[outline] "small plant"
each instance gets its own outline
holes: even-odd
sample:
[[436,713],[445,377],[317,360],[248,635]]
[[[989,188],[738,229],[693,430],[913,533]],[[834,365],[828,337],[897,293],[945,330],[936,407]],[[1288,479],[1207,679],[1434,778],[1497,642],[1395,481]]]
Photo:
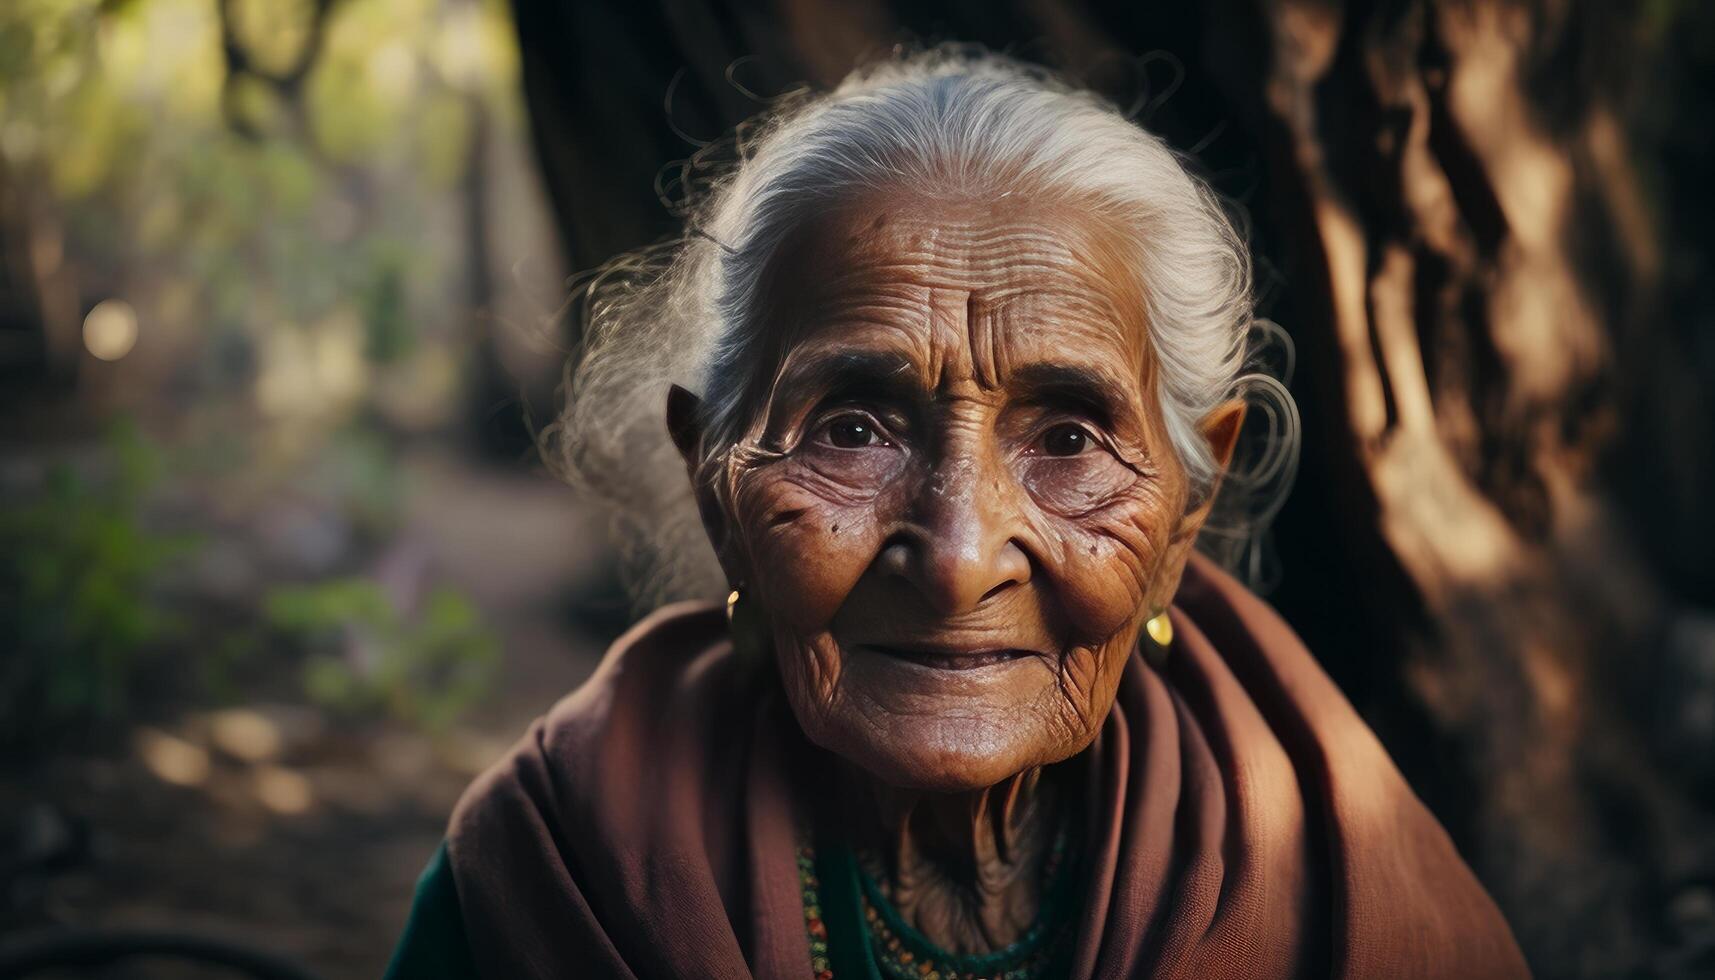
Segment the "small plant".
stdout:
[[141,505],[161,468],[159,453],[127,422],[109,432],[99,466],[87,474],[63,462],[50,467],[39,493],[0,510],[0,633],[9,648],[0,659],[0,745],[10,749],[72,729],[88,733],[120,718],[127,709],[129,690],[146,653],[159,649],[182,632],[182,622],[163,606],[152,586],[166,565],[190,549],[193,538],[153,533],[140,520]]
[[348,715],[380,714],[431,730],[443,729],[490,690],[498,660],[498,643],[468,599],[448,587],[433,590],[411,616],[397,606],[377,581],[365,578],[346,578],[275,590],[265,603],[265,616],[273,627],[306,641],[313,651],[303,670],[306,695],[320,706]]

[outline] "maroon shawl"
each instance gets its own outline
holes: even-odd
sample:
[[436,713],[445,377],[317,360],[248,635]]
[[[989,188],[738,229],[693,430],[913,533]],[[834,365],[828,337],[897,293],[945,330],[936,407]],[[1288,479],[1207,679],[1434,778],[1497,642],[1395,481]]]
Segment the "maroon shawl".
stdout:
[[[1135,655],[1124,674],[1114,708],[1088,760],[1098,778],[1093,837],[1083,843],[1090,867],[1074,977],[1516,978],[1529,974],[1503,917],[1365,725],[1277,614],[1232,579],[1198,557],[1188,568],[1172,614],[1177,640],[1160,672]],[[719,610],[687,603],[657,611],[618,641],[594,676],[540,719],[512,752],[470,788],[453,818],[447,844],[472,951],[484,975],[495,978],[809,977],[810,960],[794,852],[808,802],[794,797],[818,752],[800,734],[770,665],[746,664],[733,655]]]

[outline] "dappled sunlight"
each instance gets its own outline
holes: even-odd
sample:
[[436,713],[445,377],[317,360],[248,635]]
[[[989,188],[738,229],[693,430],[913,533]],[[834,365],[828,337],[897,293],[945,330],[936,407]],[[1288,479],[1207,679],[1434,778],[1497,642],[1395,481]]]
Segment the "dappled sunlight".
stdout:
[[135,732],[134,741],[138,757],[149,772],[164,782],[185,787],[200,786],[208,780],[211,769],[209,753],[202,747],[171,734],[156,729],[144,728]]
[[103,361],[117,361],[130,352],[137,342],[139,329],[137,313],[130,304],[118,299],[108,299],[99,303],[86,315],[83,325],[83,343],[91,355]]
[[266,335],[262,350],[261,371],[256,384],[257,403],[264,415],[284,420],[321,416],[337,419],[351,408],[367,387],[369,370],[364,354],[364,325],[351,310],[340,310],[305,328],[283,323]]
[[284,816],[294,816],[304,814],[312,808],[315,797],[310,780],[303,775],[290,769],[271,765],[260,765],[253,770],[254,788],[257,800],[267,809]]
[[211,712],[206,721],[211,742],[223,752],[245,762],[254,763],[268,762],[279,757],[285,744],[284,736],[275,721],[264,714],[251,708],[241,707]]

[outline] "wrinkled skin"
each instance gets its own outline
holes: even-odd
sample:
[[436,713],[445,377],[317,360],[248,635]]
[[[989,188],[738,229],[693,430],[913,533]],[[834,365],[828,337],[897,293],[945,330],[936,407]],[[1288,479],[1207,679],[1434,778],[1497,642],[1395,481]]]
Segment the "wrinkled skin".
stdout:
[[[699,505],[724,567],[774,652],[793,709],[807,736],[853,765],[854,780],[872,782],[877,841],[886,843],[892,898],[931,936],[959,949],[993,949],[1022,933],[1034,912],[1035,870],[1054,823],[1041,769],[1082,751],[1099,731],[1145,620],[1169,604],[1208,506],[1190,506],[1190,487],[1160,418],[1142,303],[1123,270],[1120,232],[1073,206],[1023,198],[951,200],[899,192],[874,194],[820,214],[782,247],[767,284],[771,386],[754,394],[755,424],[741,445],[712,465],[696,425],[694,397],[675,390],[668,423],[698,483]],[[1219,459],[1229,458],[1244,412],[1236,401],[1214,412],[1202,425]]]

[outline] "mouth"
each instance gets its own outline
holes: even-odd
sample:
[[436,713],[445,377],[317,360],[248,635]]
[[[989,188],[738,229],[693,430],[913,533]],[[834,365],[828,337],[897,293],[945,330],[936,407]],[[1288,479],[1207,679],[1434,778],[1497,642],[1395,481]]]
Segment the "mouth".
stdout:
[[950,671],[974,670],[1036,657],[1035,651],[1013,648],[989,649],[952,649],[941,647],[866,644],[859,648],[864,649],[933,670]]

